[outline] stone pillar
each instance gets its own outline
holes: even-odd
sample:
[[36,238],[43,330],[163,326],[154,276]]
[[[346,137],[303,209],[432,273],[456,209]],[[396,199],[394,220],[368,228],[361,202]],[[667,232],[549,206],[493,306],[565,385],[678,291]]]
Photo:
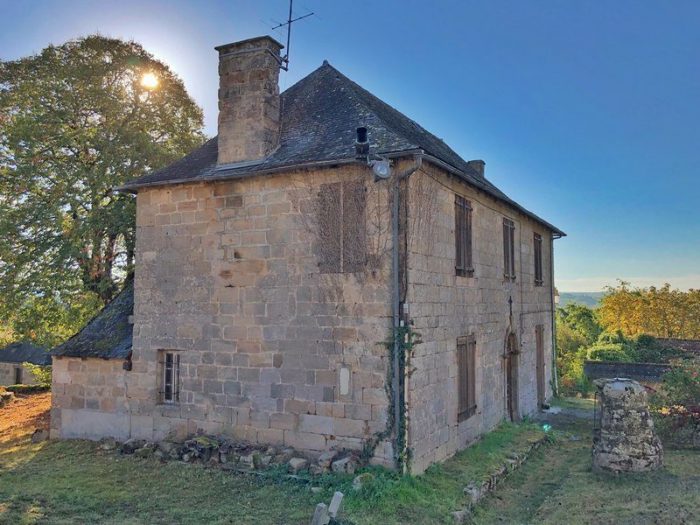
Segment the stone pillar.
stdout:
[[654,431],[653,424],[648,408],[646,391],[638,382],[629,379],[616,378],[596,380],[598,403],[596,409],[596,417],[593,441],[593,469],[617,472],[638,472],[654,470],[662,466],[663,452],[661,443]]
[[218,129],[218,164],[227,164],[264,159],[278,147],[280,129],[279,70],[280,50],[284,47],[269,36],[265,36],[215,47],[219,54],[219,106]]

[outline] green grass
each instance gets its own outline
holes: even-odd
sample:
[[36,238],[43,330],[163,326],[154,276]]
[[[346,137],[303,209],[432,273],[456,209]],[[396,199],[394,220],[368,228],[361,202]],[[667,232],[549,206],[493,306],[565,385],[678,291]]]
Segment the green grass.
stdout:
[[516,524],[605,524],[700,523],[698,512],[700,505],[700,451],[665,451],[665,468],[649,474],[615,475],[591,472],[591,424],[590,419],[560,423],[555,418],[552,422],[557,438],[555,444],[537,452],[517,471],[476,509],[472,521],[477,524],[503,523]]
[[504,462],[509,452],[523,450],[543,435],[538,427],[532,424],[514,425],[508,424],[487,435],[484,439],[447,462],[430,468],[424,475],[412,478],[398,475],[379,468],[369,469],[375,479],[358,492],[352,489],[352,476],[328,476],[314,481],[313,485],[321,487],[321,493],[313,494],[307,484],[292,481],[273,473],[268,479],[177,462],[163,463],[102,451],[94,443],[83,441],[50,442],[31,444],[25,439],[0,445],[0,523],[90,523],[149,524],[166,523],[307,524],[317,502],[328,502],[336,489],[345,493],[343,520],[356,524],[451,523],[450,513],[464,506],[463,487],[471,481],[481,480]]
[[[452,524],[451,512],[464,507],[463,489],[469,482],[483,480],[513,452],[523,451],[543,435],[538,425],[527,423],[519,425],[505,424],[468,449],[443,464],[431,467],[424,475],[410,478],[373,468],[374,480],[357,493],[351,487],[353,476],[317,478],[312,484],[323,489],[315,495],[307,485],[273,473],[267,479],[176,462],[164,463],[101,451],[94,443],[80,441],[29,443],[27,435],[0,443],[0,524],[35,523],[157,524],[168,523],[308,524],[316,503],[329,501],[335,489],[345,493],[343,519],[348,524]],[[700,451],[665,450],[665,468],[652,474],[615,476],[593,473],[590,468],[591,420],[562,416],[550,416],[555,442],[533,453],[529,461],[511,475],[474,510],[473,522],[477,524],[691,523],[698,523],[697,510],[700,506]]]
[[551,404],[552,406],[564,408],[581,409],[592,410],[594,406],[594,398],[588,398],[561,397],[563,398],[556,398],[552,399]]

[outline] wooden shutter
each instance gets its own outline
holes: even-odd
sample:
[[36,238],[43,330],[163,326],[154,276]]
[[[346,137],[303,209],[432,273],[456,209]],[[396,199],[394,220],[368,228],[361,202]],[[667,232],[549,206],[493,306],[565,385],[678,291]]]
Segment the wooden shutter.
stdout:
[[321,184],[317,206],[318,240],[317,252],[320,271],[324,273],[341,273],[342,235],[341,183]]
[[342,272],[356,272],[364,270],[366,262],[366,221],[365,217],[366,201],[366,190],[363,182],[356,181],[343,183],[342,230]]
[[504,277],[507,279],[515,279],[515,263],[514,256],[515,248],[514,235],[515,227],[513,221],[504,218],[503,223],[504,262]]
[[455,217],[455,267],[457,275],[463,275],[465,271],[464,260],[464,254],[463,235],[462,230],[464,221],[463,218],[463,208],[460,203],[461,198],[459,195],[455,195],[455,203],[454,207]]
[[461,196],[455,194],[455,253],[456,259],[455,264],[456,274],[462,276],[467,276],[473,274],[472,249],[472,211],[470,202],[465,199]]
[[536,334],[536,367],[537,385],[538,407],[542,407],[545,402],[546,391],[545,390],[546,385],[545,382],[545,369],[544,346],[544,325],[537,325],[535,330]]
[[535,270],[535,285],[540,286],[543,284],[542,257],[542,236],[536,233],[534,235],[534,258]]
[[458,338],[457,343],[458,378],[458,420],[462,421],[470,417],[476,413],[476,340],[474,336],[471,336]]

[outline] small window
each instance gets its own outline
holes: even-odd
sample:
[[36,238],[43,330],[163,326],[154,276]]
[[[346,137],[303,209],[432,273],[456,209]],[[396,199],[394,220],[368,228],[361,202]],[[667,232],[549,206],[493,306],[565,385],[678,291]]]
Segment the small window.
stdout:
[[459,195],[455,195],[455,239],[456,261],[455,263],[456,275],[461,276],[472,276],[474,271],[472,257],[472,210],[470,202]]
[[534,282],[535,286],[542,286],[544,282],[543,280],[542,263],[542,236],[536,233],[534,235],[534,276],[535,274]]
[[476,363],[476,339],[474,335],[458,338],[457,343],[458,373],[458,419],[460,422],[470,417],[476,413],[476,381],[475,377]]
[[179,402],[180,386],[180,353],[169,351],[161,351],[161,368],[162,372],[161,379],[161,387],[160,392],[161,402],[170,404]]
[[23,372],[21,367],[15,367],[14,370],[14,384],[18,385],[23,384]]
[[515,280],[516,276],[515,271],[515,245],[514,238],[515,226],[512,220],[504,218],[503,223],[503,235],[504,257],[504,278],[508,280]]
[[317,216],[319,236],[318,243],[319,266],[322,273],[351,273],[363,271],[366,264],[366,222],[365,218],[366,198],[366,190],[364,185],[360,180],[340,183],[325,184],[321,186],[317,206]]

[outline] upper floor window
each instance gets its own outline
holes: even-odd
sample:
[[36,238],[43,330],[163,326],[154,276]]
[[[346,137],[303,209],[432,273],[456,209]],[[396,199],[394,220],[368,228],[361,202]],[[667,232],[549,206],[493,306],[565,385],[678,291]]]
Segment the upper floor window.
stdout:
[[463,276],[469,276],[473,275],[472,244],[472,210],[470,202],[459,195],[455,195],[455,239],[456,261],[455,263],[456,275]]
[[515,269],[515,243],[514,239],[515,225],[512,220],[505,218],[503,220],[503,236],[504,258],[504,278],[510,280],[515,280],[516,276]]
[[319,258],[319,266],[322,273],[352,273],[364,270],[366,263],[366,222],[365,218],[366,198],[366,190],[364,185],[360,180],[327,184],[323,184],[320,189],[317,205],[317,216],[319,237],[317,250]]
[[543,278],[542,261],[542,238],[540,234],[535,233],[534,236],[534,282],[535,286],[542,286],[544,282]]

